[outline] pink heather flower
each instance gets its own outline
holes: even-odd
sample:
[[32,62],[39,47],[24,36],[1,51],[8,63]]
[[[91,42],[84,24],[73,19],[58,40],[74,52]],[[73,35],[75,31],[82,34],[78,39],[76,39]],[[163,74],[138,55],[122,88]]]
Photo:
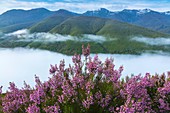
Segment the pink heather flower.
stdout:
[[3,112],[6,113],[13,113],[18,110],[20,106],[20,102],[16,100],[14,100],[10,102],[3,102],[2,104],[3,108]]
[[62,72],[64,72],[65,64],[65,60],[64,59],[60,61],[59,70]]
[[50,74],[56,74],[54,73],[58,70],[57,65],[53,66],[54,65],[49,65],[51,66],[50,71],[49,69]]
[[44,108],[45,112],[48,113],[60,113],[59,110],[60,112],[60,107],[58,106],[49,106],[46,108]]
[[31,90],[31,88],[29,84],[27,84],[24,80],[24,85],[23,90]]
[[[0,96],[2,93],[2,87],[4,86],[1,86],[0,89]],[[1,99],[1,95],[0,97]]]
[[81,55],[79,55],[75,54],[72,58],[72,62],[74,63],[78,63],[81,62]]
[[84,87],[85,81],[85,80],[84,76],[78,75],[76,75],[76,77],[75,75],[71,81],[73,88],[75,89]]
[[106,79],[110,80],[110,77],[114,75],[113,74],[117,71],[114,70],[115,65],[113,63],[113,59],[108,59],[108,57],[105,61],[103,71],[104,76],[105,74]]
[[112,113],[114,113],[114,107],[109,107],[109,111]]
[[15,83],[10,82],[10,88],[9,86],[10,91],[14,91],[18,90],[15,84]]
[[164,111],[169,111],[170,113],[170,103],[166,102],[162,99],[160,97],[159,102],[160,106],[159,107],[163,113],[163,111],[166,112]]
[[62,96],[58,96],[58,102],[60,103],[64,103],[64,95],[60,95]]
[[[28,95],[31,93],[28,91],[24,90],[20,90],[17,88],[16,87],[14,83],[10,83],[10,88],[9,86],[10,92],[8,92],[4,95],[6,96],[2,98],[2,102],[3,112],[8,113],[14,112],[20,109],[21,106],[24,105],[29,102],[29,99],[27,95]],[[27,94],[26,93],[27,91]]]
[[93,82],[89,81],[88,81],[85,86],[86,88],[87,95],[88,94],[90,94],[90,90],[93,89],[94,89],[94,85]]
[[92,106],[94,104],[93,100],[94,102],[93,97],[94,96],[90,96],[89,98],[88,96],[86,100],[83,100],[82,104],[84,108],[89,109],[91,104]]
[[87,70],[88,68],[89,73],[91,73],[95,74],[97,70],[97,64],[93,62],[89,62],[87,65]]
[[129,111],[138,112],[145,112],[143,111],[151,109],[150,98],[149,94],[148,93],[146,88],[151,86],[150,85],[148,79],[146,79],[146,77],[143,78],[139,76],[135,76],[130,79],[129,80],[126,84],[125,88],[124,97],[126,97],[126,101],[124,106],[122,107],[121,111],[124,112],[131,112]]
[[103,73],[103,69],[102,66],[99,66],[97,69],[98,74],[102,74]]
[[124,98],[125,98],[125,97],[126,93],[125,95],[126,92],[122,89],[120,89],[120,96]]
[[164,87],[158,88],[159,93],[162,95],[170,94],[170,82],[166,82],[164,85]]
[[94,95],[97,100],[100,100],[102,97],[102,95],[100,91],[98,92],[96,92],[95,95]]
[[112,96],[108,94],[107,93],[104,99],[103,97],[100,103],[100,106],[103,107],[103,108],[108,106],[112,98]]
[[35,77],[36,87],[43,85],[42,84],[38,76],[36,74]]
[[29,113],[40,113],[40,108],[33,104],[34,105],[29,106],[26,111]]
[[55,75],[51,78],[49,79],[48,83],[51,88],[56,90],[57,88],[61,87],[61,86],[63,82],[63,77],[62,77],[58,74],[56,75]]
[[116,111],[119,111],[120,108],[118,107],[116,107]]
[[78,75],[80,75],[82,72],[82,68],[81,64],[75,64],[74,70],[73,68],[75,74]]
[[42,82],[40,81],[39,77],[35,76],[35,81],[36,83],[35,88],[32,89],[29,85],[24,82],[24,86],[22,89],[18,89],[14,83],[10,83],[9,91],[2,95],[2,87],[0,87],[0,112],[9,113],[24,112],[33,113],[47,112],[48,113],[59,113],[65,112],[65,107],[72,111],[66,111],[68,112],[72,112],[79,107],[80,113],[85,112],[94,112],[99,109],[103,112],[128,113],[169,113],[170,111],[170,72],[167,73],[169,77],[165,77],[165,75],[159,76],[158,75],[152,76],[148,73],[143,77],[141,76],[135,76],[127,78],[125,81],[121,81],[120,77],[123,70],[123,66],[116,70],[112,59],[107,59],[103,64],[99,59],[97,55],[93,58],[89,57],[90,51],[90,46],[88,45],[86,49],[82,45],[83,55],[86,57],[84,62],[81,61],[81,55],[74,55],[72,59],[73,63],[73,66],[69,65],[69,68],[65,68],[65,63],[63,59],[57,68],[57,65],[53,66],[51,64],[50,72],[51,76],[48,81]]
[[30,100],[37,104],[39,104],[44,101],[42,99],[41,97],[44,95],[42,93],[36,90],[31,94],[30,95]]
[[89,56],[90,52],[90,45],[88,44],[87,48],[84,48],[84,45],[82,45],[82,53],[85,57]]
[[110,65],[113,69],[115,65],[113,63],[113,59],[111,58],[109,59],[108,57],[105,61],[105,63],[104,63],[106,68],[110,67]]
[[120,66],[119,69],[119,73],[122,73],[123,69],[124,69],[123,66]]
[[77,93],[74,89],[69,83],[69,81],[65,80],[62,85],[61,87],[62,89],[62,94],[64,97],[64,99],[70,100],[72,96],[78,95],[77,94]]

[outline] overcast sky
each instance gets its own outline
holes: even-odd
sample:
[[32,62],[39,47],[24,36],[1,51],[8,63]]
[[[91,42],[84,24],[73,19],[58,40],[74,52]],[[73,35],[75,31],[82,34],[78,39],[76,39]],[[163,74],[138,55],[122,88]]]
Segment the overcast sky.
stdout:
[[24,9],[29,10],[27,9],[38,8],[43,7],[48,9],[51,10],[65,9],[76,12],[80,13],[84,12],[88,10],[95,10],[101,8],[106,8],[112,11],[119,11],[125,9],[143,9],[148,8],[153,10],[162,12],[166,11],[170,11],[170,0],[0,0],[0,14],[8,10],[13,9]]

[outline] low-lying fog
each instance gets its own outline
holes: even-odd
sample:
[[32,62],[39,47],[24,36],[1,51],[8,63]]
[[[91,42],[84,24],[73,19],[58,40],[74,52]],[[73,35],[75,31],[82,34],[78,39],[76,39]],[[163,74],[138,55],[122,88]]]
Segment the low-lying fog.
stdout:
[[66,35],[54,34],[42,32],[43,33],[29,33],[29,30],[25,29],[21,30],[20,30],[10,33],[6,34],[3,36],[0,37],[6,39],[10,38],[10,39],[12,38],[16,40],[17,41],[43,41],[47,42],[62,41],[72,40],[77,41],[88,41],[103,42],[107,40],[107,41],[110,40],[114,40],[116,39],[112,39],[101,36],[98,36],[90,34],[85,34],[81,36],[76,36]]
[[[18,87],[22,87],[23,86],[23,82],[24,80],[32,86],[34,85],[34,75],[37,74],[40,78],[43,81],[47,80],[49,76],[50,78],[49,72],[50,64],[59,64],[60,60],[64,59],[68,67],[68,64],[72,62],[72,57],[57,53],[41,50],[25,49],[21,48],[9,49],[2,49],[1,47],[0,52],[0,85],[4,86],[3,90],[5,91],[9,85],[8,83],[11,82],[15,82]],[[122,65],[124,66],[123,76],[134,74],[137,75],[140,73],[143,75],[147,72],[149,72],[152,74],[158,73],[160,74],[164,72],[170,71],[170,63],[169,65],[170,60],[170,56],[166,55],[150,54],[144,54],[140,56],[132,55],[123,55],[103,54],[98,54],[99,58],[103,61],[108,57],[113,57],[116,67],[117,68]]]
[[154,38],[142,37],[134,37],[130,40],[132,40],[145,43],[151,45],[170,45],[170,38],[161,38],[163,37],[158,38]]
[[[50,42],[61,41],[65,41],[69,40],[76,41],[84,42],[84,41],[88,42],[92,42],[93,41],[101,43],[105,41],[110,41],[117,40],[117,38],[109,38],[107,37],[94,35],[90,34],[86,34],[79,36],[63,35],[57,34],[53,34],[44,32],[38,33],[30,33],[28,29],[23,29],[11,33],[5,34],[0,33],[0,38],[7,39],[14,39],[16,41],[35,41]],[[134,37],[131,37],[130,40],[132,41],[136,41],[144,43],[150,45],[160,45],[169,46],[170,44],[170,38],[162,38],[164,37],[153,38],[138,36]]]

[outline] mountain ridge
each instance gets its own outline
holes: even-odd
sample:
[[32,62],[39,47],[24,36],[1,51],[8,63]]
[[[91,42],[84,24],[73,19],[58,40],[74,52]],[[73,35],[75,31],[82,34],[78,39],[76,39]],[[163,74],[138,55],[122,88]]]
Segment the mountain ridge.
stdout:
[[159,32],[167,34],[169,33],[170,35],[170,16],[168,12],[157,12],[150,9],[137,10],[133,10],[125,9],[121,11],[112,12],[104,8],[98,9],[100,10],[88,11],[86,12],[81,14],[72,12],[64,9],[62,9],[55,11],[51,11],[44,8],[36,8],[38,9],[25,10],[19,9],[10,10],[0,15],[0,31],[5,32],[10,32],[25,28],[30,29],[31,32],[53,32],[56,27],[61,24],[68,19],[73,17],[76,16],[96,17],[100,18],[107,19],[115,20],[142,27]]
[[[65,20],[73,16],[77,16],[78,15],[77,13],[73,13],[69,11],[62,9],[61,9],[57,11],[56,10],[54,14],[43,20],[37,23],[33,26],[30,28],[30,31],[31,33],[36,32],[47,32],[51,30],[51,28],[53,28],[64,21]],[[48,27],[47,25],[48,23]]]
[[[44,19],[49,16],[53,14],[55,12],[52,12],[44,8],[35,8],[37,9],[26,10],[18,9],[14,9],[6,12],[0,15],[0,30],[4,32],[9,32],[19,30],[18,28],[17,30],[18,27],[22,29],[23,28],[31,26],[33,24],[37,23],[37,22],[42,20],[43,19]],[[11,25],[16,25],[16,27],[16,29],[12,30],[10,29],[4,30],[2,29],[10,26],[13,26]],[[17,26],[17,25],[21,24],[25,24],[23,23],[30,23],[32,24],[27,24],[29,25],[23,27]]]
[[[93,16],[105,18],[109,18],[111,19],[120,21],[129,23],[135,25],[136,25],[150,29],[158,31],[163,33],[167,33],[170,34],[170,16],[168,12],[159,12],[151,10],[152,9],[135,10],[123,9],[125,10],[114,12],[112,12],[106,9],[99,9],[101,10],[92,11],[88,11],[82,14],[88,16]],[[107,14],[106,12],[103,16],[102,14],[107,10]]]
[[120,22],[116,20],[106,19],[96,17],[80,16],[76,16],[78,17],[73,17],[68,19],[59,25],[54,28],[49,32],[53,33],[57,33],[67,35],[69,34],[74,35],[89,34],[102,35],[113,38],[120,38],[133,36],[138,35],[142,35],[148,37],[157,37],[166,36],[166,35],[144,28],[129,24],[128,23]]

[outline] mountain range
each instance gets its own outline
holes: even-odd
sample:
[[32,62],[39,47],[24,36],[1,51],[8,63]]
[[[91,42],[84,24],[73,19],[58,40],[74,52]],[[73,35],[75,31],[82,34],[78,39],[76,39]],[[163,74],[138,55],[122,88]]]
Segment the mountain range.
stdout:
[[125,9],[121,11],[116,12],[112,12],[106,9],[102,8],[100,10],[92,11],[88,11],[82,14],[88,16],[93,16],[105,18],[109,18],[111,19],[120,21],[125,22],[136,25],[147,28],[161,32],[166,33],[170,33],[170,13],[169,11],[165,12],[157,12],[149,9],[137,10],[131,10]]
[[80,14],[61,9],[57,11],[50,11],[44,8],[39,8],[35,9],[27,10],[22,10],[18,9],[10,10],[0,15],[0,31],[4,33],[7,33],[22,29],[29,29],[31,33],[36,32],[47,32],[63,34],[75,35],[88,34],[103,35],[113,37],[122,37],[127,36],[140,35],[150,37],[157,37],[166,36],[166,34],[170,34],[170,12],[157,12],[149,9],[137,10],[128,10],[126,9],[121,11],[113,12],[103,8],[93,11],[88,11],[84,13]]
[[[148,51],[153,52],[157,51],[170,52],[170,45],[151,45],[145,42],[134,40],[136,37],[142,40],[146,41],[146,39],[152,38],[151,40],[163,39],[164,41],[170,37],[170,12],[157,12],[149,9],[139,10],[128,10],[126,9],[121,11],[113,12],[103,8],[93,11],[88,11],[84,13],[80,14],[66,10],[62,9],[55,11],[50,11],[44,8],[37,8],[39,9],[24,10],[16,9],[8,11],[0,15],[0,47],[7,48],[21,47],[34,48],[44,49],[48,50],[62,53],[70,55],[77,53],[81,53],[81,47],[84,43],[85,45],[90,44],[92,50],[91,53],[103,53],[126,54],[140,54]],[[60,38],[70,35],[77,38],[83,38],[84,34],[88,34],[93,35],[92,39],[96,35],[104,36],[105,41],[101,42],[96,41],[99,37],[97,36],[94,41],[77,41],[73,40],[61,41],[47,41],[45,40],[41,41],[33,40],[37,35],[39,39],[43,35],[47,36],[48,40],[50,36],[54,36],[57,34],[62,34]],[[26,40],[29,36],[34,37],[30,40]],[[22,31],[26,31],[26,34],[20,35]],[[28,29],[26,30],[21,30],[22,29]],[[21,31],[16,31],[20,29]]]

